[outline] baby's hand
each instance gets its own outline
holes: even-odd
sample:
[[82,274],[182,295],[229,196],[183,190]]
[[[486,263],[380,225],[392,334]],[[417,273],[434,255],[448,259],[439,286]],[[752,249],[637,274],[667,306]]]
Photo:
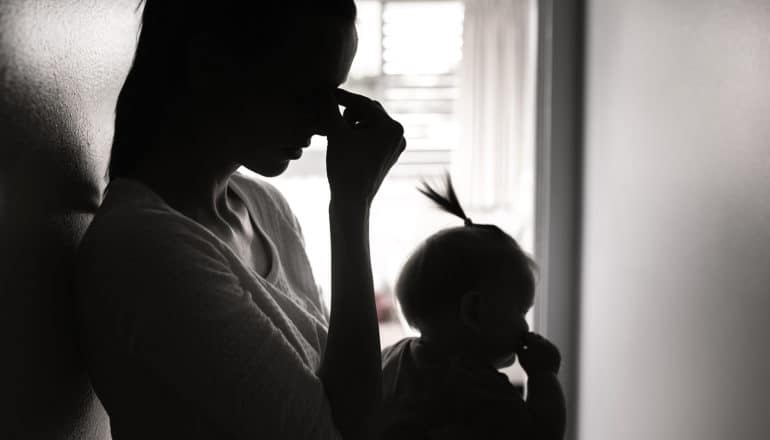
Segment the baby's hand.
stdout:
[[561,361],[561,356],[557,347],[545,338],[535,333],[529,332],[524,337],[523,344],[517,353],[519,361],[526,373],[530,375],[541,372],[545,372],[557,374],[559,370]]

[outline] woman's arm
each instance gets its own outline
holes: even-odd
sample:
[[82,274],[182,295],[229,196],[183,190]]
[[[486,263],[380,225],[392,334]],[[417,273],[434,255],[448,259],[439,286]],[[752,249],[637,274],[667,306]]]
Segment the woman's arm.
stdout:
[[369,204],[331,200],[329,210],[332,246],[332,299],[329,332],[320,375],[331,404],[336,425],[346,439],[365,439],[376,438],[377,433],[372,431],[376,425],[376,417],[380,410],[381,390],[380,349],[370,261],[368,229]]
[[382,394],[380,348],[369,251],[369,215],[371,203],[385,176],[405,147],[401,125],[389,117],[380,104],[365,97],[338,90],[335,99],[346,108],[344,115],[339,114],[336,101],[329,99],[323,119],[328,138],[327,169],[331,192],[331,200],[329,209],[332,256],[332,302],[328,338],[320,373],[329,400],[336,425],[346,440],[379,439],[378,419]]

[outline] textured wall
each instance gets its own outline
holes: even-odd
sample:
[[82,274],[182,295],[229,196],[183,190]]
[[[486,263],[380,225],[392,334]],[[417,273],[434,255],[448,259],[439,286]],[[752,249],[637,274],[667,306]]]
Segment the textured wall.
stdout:
[[766,0],[589,0],[587,18],[587,116],[586,131],[582,341],[580,385],[580,438],[587,440],[649,439],[706,440],[770,438],[770,345],[765,338],[770,330],[770,27],[770,3]]
[[76,355],[68,294],[68,277],[73,250],[99,202],[112,133],[115,100],[130,64],[138,23],[137,0],[0,0],[0,351],[0,438],[105,438],[106,417],[93,397]]

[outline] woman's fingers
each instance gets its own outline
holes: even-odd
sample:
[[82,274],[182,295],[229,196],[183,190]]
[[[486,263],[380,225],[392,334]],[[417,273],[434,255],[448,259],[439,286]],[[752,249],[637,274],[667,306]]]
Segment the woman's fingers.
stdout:
[[350,108],[349,107],[344,110],[342,117],[349,125],[354,125],[362,118],[357,113]]
[[340,114],[339,108],[337,102],[332,94],[326,94],[321,98],[322,102],[319,118],[321,126],[321,134],[327,136],[336,134],[348,124],[345,121],[344,116]]
[[335,96],[339,104],[345,107],[346,120],[352,123],[359,122],[369,119],[388,118],[387,114],[381,104],[367,97],[350,92],[343,89],[336,89]]
[[354,93],[341,88],[337,88],[334,92],[334,94],[338,101],[340,105],[346,106],[362,106],[367,105],[373,102],[371,99],[365,96]]
[[405,151],[407,143],[405,138],[402,136],[399,141],[398,147],[396,149],[391,152],[390,159],[390,163],[395,164],[396,163],[400,155]]
[[338,88],[333,94],[334,103],[346,108],[340,117],[338,110],[336,117],[345,126],[333,129],[330,133],[327,154],[327,175],[333,193],[341,194],[363,200],[371,201],[375,195],[385,176],[406,146],[403,125],[392,119],[380,104],[364,96],[349,92]]
[[[390,119],[381,104],[364,96],[360,95],[341,89],[337,89],[332,93],[322,97],[323,103],[320,117],[320,121],[323,131],[332,133],[339,132],[339,129],[356,125],[358,123],[371,121],[373,122],[389,120]],[[344,111],[340,116],[339,107],[340,105],[344,107]],[[327,135],[329,133],[320,133]]]

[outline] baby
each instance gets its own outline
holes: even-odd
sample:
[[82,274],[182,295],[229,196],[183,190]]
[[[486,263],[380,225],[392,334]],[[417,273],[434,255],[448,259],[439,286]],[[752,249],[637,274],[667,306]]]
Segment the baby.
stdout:
[[[533,304],[535,264],[521,249],[515,240],[496,226],[475,224],[465,214],[447,176],[447,195],[442,195],[426,184],[420,191],[448,212],[464,220],[465,226],[446,229],[431,236],[417,248],[404,265],[396,285],[396,293],[403,314],[409,324],[421,332],[420,338],[406,338],[383,350],[384,440],[439,439],[560,439],[564,436],[565,416],[564,396],[556,376],[560,365],[559,350],[544,338],[529,331],[525,316]],[[526,400],[498,369],[513,364],[517,356],[528,377]]]

